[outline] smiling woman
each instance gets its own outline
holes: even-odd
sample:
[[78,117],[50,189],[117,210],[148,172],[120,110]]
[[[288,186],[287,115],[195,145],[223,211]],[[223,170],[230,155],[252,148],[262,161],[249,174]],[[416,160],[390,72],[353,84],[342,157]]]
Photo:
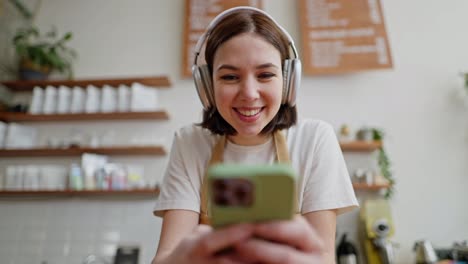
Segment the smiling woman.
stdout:
[[[243,84],[247,81],[244,62],[256,69],[255,76],[259,83],[270,83],[270,87],[277,87],[280,92],[281,103],[279,110],[270,123],[263,127],[261,134],[268,134],[277,129],[288,128],[296,122],[297,112],[295,105],[295,93],[300,82],[301,74],[301,65],[292,39],[288,33],[267,14],[258,15],[254,14],[250,18],[248,14],[240,12],[232,16],[226,16],[221,23],[217,24],[217,18],[211,23],[217,26],[209,28],[206,35],[202,37],[197,45],[198,49],[209,35],[205,50],[205,60],[208,64],[197,67],[202,70],[201,78],[207,85],[196,85],[205,109],[202,127],[210,129],[213,133],[221,135],[225,134],[232,135],[238,132],[220,114],[215,106],[214,97],[216,86],[211,83],[219,83],[221,70],[237,71],[237,75],[230,74],[223,76],[223,80],[231,84],[236,80]],[[225,43],[236,35],[245,37],[231,44]],[[232,61],[235,65],[220,63],[220,57],[228,61]],[[227,44],[236,49],[230,51],[230,47],[226,48]],[[197,84],[197,75],[195,70],[195,80]],[[209,95],[204,99],[203,94]],[[245,110],[257,110],[248,108]],[[218,52],[224,50],[226,52]]]
[[[342,154],[333,129],[329,124],[318,120],[302,120],[297,122],[295,95],[300,82],[301,66],[293,41],[287,32],[266,13],[260,10],[248,7],[238,7],[226,11],[215,18],[197,44],[193,72],[195,84],[204,108],[203,121],[198,125],[189,125],[176,132],[168,165],[159,197],[154,208],[154,214],[164,218],[158,250],[153,263],[274,263],[333,263],[337,215],[358,206]],[[211,216],[206,195],[206,166],[222,162],[234,164],[261,164],[266,166],[275,163],[287,164],[296,175],[297,197],[296,205],[298,216],[290,220],[265,223],[241,223],[214,230],[206,226]],[[198,65],[197,60],[204,43],[206,64]]]
[[235,130],[236,134],[229,137],[232,142],[241,145],[253,145],[265,143],[269,138],[268,134],[261,133],[263,129],[274,117],[280,108],[283,82],[281,68],[281,56],[277,49],[255,33],[244,33],[219,46],[213,65],[213,80],[216,108],[220,114]]

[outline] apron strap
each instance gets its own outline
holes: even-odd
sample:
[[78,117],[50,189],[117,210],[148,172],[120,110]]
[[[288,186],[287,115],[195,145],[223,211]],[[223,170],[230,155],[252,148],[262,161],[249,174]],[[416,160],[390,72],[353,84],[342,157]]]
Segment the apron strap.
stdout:
[[276,151],[277,159],[278,163],[291,164],[290,160],[287,145],[286,140],[283,134],[280,130],[276,130],[273,135]]
[[[289,157],[289,154],[285,137],[281,131],[277,129],[274,133],[275,148],[276,148],[277,159],[278,163],[287,164],[291,165],[291,161]],[[294,212],[298,211],[299,202],[299,197],[298,197],[296,188],[294,188]]]
[[[201,199],[200,210],[199,223],[210,225],[210,219],[208,211],[209,204],[208,197],[208,175],[206,169],[205,173],[200,191],[200,201]],[[279,163],[290,164],[289,154],[285,138],[283,134],[279,129],[273,133],[273,137],[276,151],[276,161]],[[213,165],[219,163],[223,163],[223,158],[224,150],[226,142],[226,136],[222,135],[218,140],[213,149],[211,158],[208,164],[208,168]]]
[[[208,175],[206,171],[205,173],[200,191],[201,202],[200,211],[199,224],[205,224],[210,225],[210,219],[208,213]],[[217,142],[213,148],[212,155],[207,168],[215,164],[223,162],[223,156],[225,145],[226,140],[226,136],[224,135],[219,138]]]

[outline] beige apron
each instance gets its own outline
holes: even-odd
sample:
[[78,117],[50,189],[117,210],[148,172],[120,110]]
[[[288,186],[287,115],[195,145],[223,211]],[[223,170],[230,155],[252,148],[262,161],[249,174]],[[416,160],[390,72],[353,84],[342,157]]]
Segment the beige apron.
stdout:
[[[286,141],[284,135],[278,129],[273,135],[277,158],[278,163],[290,164],[290,161]],[[210,224],[210,220],[208,206],[209,208],[208,194],[207,173],[205,173],[200,191],[202,193],[200,194],[201,200],[200,211],[199,224]],[[226,136],[222,135],[213,148],[212,155],[210,160],[207,167],[209,167],[215,164],[223,162],[223,155],[226,142]]]

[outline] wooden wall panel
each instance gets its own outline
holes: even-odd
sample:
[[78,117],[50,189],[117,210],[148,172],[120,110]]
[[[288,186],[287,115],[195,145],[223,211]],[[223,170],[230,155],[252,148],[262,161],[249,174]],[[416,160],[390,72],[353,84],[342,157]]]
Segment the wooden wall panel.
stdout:
[[374,69],[392,68],[392,59],[388,40],[386,32],[382,8],[379,0],[299,0],[299,11],[302,48],[301,56],[304,73],[310,75],[342,73]]
[[194,60],[194,50],[198,40],[214,17],[225,10],[237,6],[253,6],[261,9],[263,7],[262,0],[229,0],[217,1],[195,0],[185,0],[185,14],[183,44],[183,52],[182,75],[184,77],[189,77],[192,75],[191,70]]

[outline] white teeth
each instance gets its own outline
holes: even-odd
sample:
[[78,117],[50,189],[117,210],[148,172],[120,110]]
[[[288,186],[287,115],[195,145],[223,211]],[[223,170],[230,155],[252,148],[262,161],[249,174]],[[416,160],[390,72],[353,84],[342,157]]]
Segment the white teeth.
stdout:
[[252,110],[238,110],[238,112],[245,116],[253,116],[259,113],[261,109],[259,107],[258,109]]

